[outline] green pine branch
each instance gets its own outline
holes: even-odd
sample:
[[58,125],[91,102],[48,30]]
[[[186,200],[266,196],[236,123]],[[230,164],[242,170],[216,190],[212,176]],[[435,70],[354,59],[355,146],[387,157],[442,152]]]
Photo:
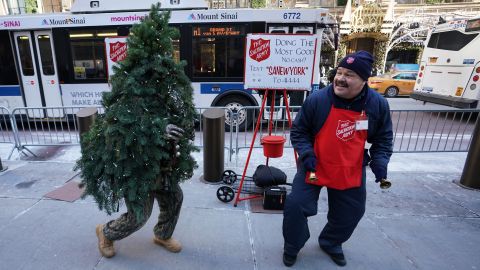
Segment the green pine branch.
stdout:
[[[84,197],[91,194],[100,208],[109,214],[118,211],[118,206],[123,197],[131,203],[137,217],[142,218],[142,203],[149,195],[151,191],[160,188],[167,189],[177,182],[181,182],[191,178],[197,165],[190,154],[198,149],[193,145],[195,109],[193,103],[191,83],[183,70],[184,64],[174,62],[172,40],[178,37],[178,30],[168,26],[170,12],[160,12],[158,4],[153,6],[148,16],[139,24],[134,25],[127,40],[128,50],[126,59],[114,68],[115,73],[111,78],[112,91],[104,93],[102,101],[105,108],[105,114],[97,118],[90,131],[83,136],[81,142],[82,157],[77,161],[76,169],[81,169],[82,183],[85,188]],[[180,147],[177,151],[173,144],[166,138],[165,129],[170,122],[184,129],[186,136],[177,143]],[[172,160],[178,150],[180,155]]]

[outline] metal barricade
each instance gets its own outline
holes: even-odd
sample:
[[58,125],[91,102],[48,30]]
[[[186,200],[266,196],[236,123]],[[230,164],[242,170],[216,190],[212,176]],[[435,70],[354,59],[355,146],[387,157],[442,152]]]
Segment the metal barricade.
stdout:
[[6,108],[4,107],[0,107],[0,144],[11,144],[9,152],[9,154],[7,158],[8,159],[10,158],[17,145],[16,137],[16,133],[14,127],[14,123],[13,123],[10,111]]
[[[475,123],[479,117],[480,110],[470,110],[448,109],[446,110],[391,110],[394,138],[394,152],[401,153],[430,152],[464,152],[468,151],[474,129]],[[9,159],[15,147],[19,151],[28,150],[27,146],[55,146],[78,145],[80,141],[77,121],[75,116],[76,112],[85,107],[16,108],[10,113],[7,108],[0,107],[1,112],[0,125],[0,143],[13,144]],[[232,157],[235,153],[238,161],[238,154],[242,149],[249,149],[260,108],[256,106],[250,106],[236,112],[224,107],[216,107],[225,110],[226,118],[235,123],[233,128],[226,126],[225,142],[224,147],[229,153],[229,161],[232,161]],[[260,138],[268,134],[268,119],[272,117],[272,134],[283,136],[287,139],[286,148],[292,148],[290,140],[290,133],[285,106],[275,106],[273,112],[266,107],[261,120],[258,139],[254,143],[253,148],[261,148]],[[202,117],[203,111],[212,107],[196,107],[197,117],[195,121],[195,146],[203,148],[203,130]],[[294,119],[300,108],[299,106],[290,107],[291,118]],[[237,120],[240,113],[247,123],[242,125]],[[104,109],[98,106],[99,113],[103,113]]]
[[77,145],[80,143],[79,133],[77,120],[75,114],[84,107],[43,107],[33,108],[29,107],[27,108],[15,108],[12,112],[11,116],[15,131],[16,147],[20,153],[25,150],[33,154],[27,147],[30,146],[54,146]]
[[[253,148],[262,148],[260,141],[261,137],[268,135],[268,119],[272,118],[272,135],[284,136],[286,139],[285,147],[292,148],[290,140],[290,133],[287,114],[285,106],[275,106],[273,113],[269,108],[265,108],[262,119],[260,121],[257,139],[254,143]],[[238,122],[235,131],[235,148],[233,151],[238,155],[240,150],[249,148],[253,137],[253,132],[258,120],[258,115],[260,111],[260,107],[256,106],[246,106],[241,110],[245,110],[247,125],[245,125],[243,129],[239,128]],[[289,106],[292,122],[301,107],[299,106]]]
[[[464,152],[468,151],[474,129],[475,123],[479,117],[480,110],[476,109],[467,110],[451,109],[445,110],[391,110],[392,121],[394,136],[394,152],[399,153],[434,152]],[[246,115],[254,118],[249,120],[251,124],[242,129],[237,128],[234,135],[235,139],[235,146],[233,150],[238,158],[238,153],[243,149],[249,149],[253,135],[253,130],[256,124],[259,107],[251,107],[244,107],[243,110],[251,110]],[[283,106],[276,106],[273,115],[273,125],[272,134],[283,136],[288,140],[284,147],[291,148],[290,135],[285,109]],[[254,143],[254,148],[261,148],[260,138],[268,133],[268,120],[270,116],[270,109],[266,108],[260,124],[259,135]],[[293,120],[301,107],[290,107],[292,118]]]
[[468,151],[474,129],[480,110],[464,110],[453,109],[449,110],[391,110],[394,138],[394,152],[399,153],[432,152],[466,152]]

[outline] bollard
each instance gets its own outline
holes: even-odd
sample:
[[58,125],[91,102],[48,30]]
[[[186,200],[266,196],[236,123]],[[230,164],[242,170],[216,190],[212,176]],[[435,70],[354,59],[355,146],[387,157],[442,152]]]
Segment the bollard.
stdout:
[[2,163],[1,158],[0,159],[0,172],[1,172],[5,171],[9,168],[5,166],[5,168]]
[[460,184],[465,187],[475,189],[480,189],[480,114],[477,119],[474,131],[472,135],[472,140],[470,145],[462,175],[460,180]]
[[98,114],[97,108],[95,107],[88,107],[80,110],[76,113],[79,128],[80,138],[85,132],[89,131],[91,126],[94,122]]
[[224,169],[224,156],[225,126],[225,113],[223,109],[218,109],[215,108],[211,109],[207,109],[203,114],[203,128],[204,126],[203,134],[204,156],[203,154],[204,168],[203,179],[208,182],[217,182],[221,181],[222,176]]

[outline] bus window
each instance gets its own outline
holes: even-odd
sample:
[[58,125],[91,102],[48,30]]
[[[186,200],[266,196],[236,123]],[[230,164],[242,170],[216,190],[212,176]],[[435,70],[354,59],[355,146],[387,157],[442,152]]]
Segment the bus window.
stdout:
[[48,35],[40,35],[37,37],[38,41],[38,46],[40,51],[40,55],[43,69],[42,71],[44,75],[53,75],[55,74],[51,45],[50,40],[50,36]]
[[245,30],[245,26],[211,26],[197,26],[193,28],[193,40],[192,44],[193,66],[193,77],[243,77],[243,62]]
[[105,37],[114,36],[118,35],[116,29],[110,30],[71,30],[69,34],[72,54],[72,61],[74,69],[74,77],[76,80],[95,79],[106,79],[106,67],[104,43]]
[[427,47],[432,48],[437,48],[438,41],[439,35],[439,33],[433,33],[430,38],[428,43]]
[[441,32],[432,34],[427,47],[445,50],[455,51],[459,51],[474,39],[478,34],[465,34],[455,30],[453,31]]
[[4,31],[0,31],[0,85],[18,85],[18,80],[15,67],[11,44],[9,39],[8,32]]
[[177,64],[178,63],[180,62],[180,42],[177,38],[176,40],[172,40],[173,52],[173,58]]
[[26,76],[32,76],[34,75],[34,71],[31,52],[30,45],[30,37],[26,36],[18,36],[17,39],[18,47],[20,58],[21,66],[23,75]]

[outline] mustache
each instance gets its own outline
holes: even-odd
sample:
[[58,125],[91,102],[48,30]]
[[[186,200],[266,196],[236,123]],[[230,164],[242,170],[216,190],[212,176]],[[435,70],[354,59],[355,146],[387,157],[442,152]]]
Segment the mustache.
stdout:
[[348,83],[344,80],[335,80],[335,85],[337,86],[344,87],[348,87]]

